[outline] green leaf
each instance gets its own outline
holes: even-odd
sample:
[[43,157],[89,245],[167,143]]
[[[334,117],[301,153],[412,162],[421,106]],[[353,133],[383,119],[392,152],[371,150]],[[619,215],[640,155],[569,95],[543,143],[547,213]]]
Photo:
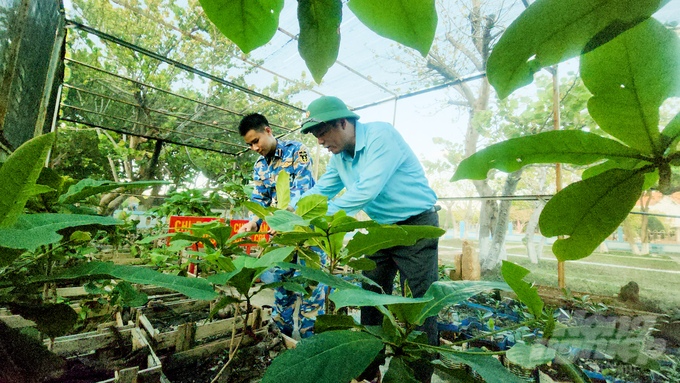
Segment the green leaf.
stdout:
[[120,292],[121,302],[122,306],[127,307],[138,307],[142,306],[146,304],[148,300],[147,294],[137,291],[130,283],[125,281],[120,281],[116,286],[114,290]]
[[388,369],[382,381],[382,382],[387,383],[418,383],[419,381],[415,378],[415,374],[412,368],[409,367],[406,363],[403,356],[396,356],[391,359],[389,365]]
[[375,269],[376,265],[376,263],[370,259],[365,257],[364,257],[350,261],[346,264],[351,267],[355,270],[364,271],[369,271]]
[[276,183],[277,203],[277,209],[286,209],[290,202],[290,176],[285,170],[281,170],[278,174]]
[[[12,350],[5,353],[3,372],[4,375],[11,374],[12,381],[19,382],[35,382],[44,381],[46,377],[53,377],[60,376],[66,363],[65,359],[48,350],[45,346],[41,339],[29,335],[24,331],[8,327],[4,322],[0,321],[0,343],[5,350]],[[12,366],[12,371],[8,372],[10,366]]]
[[37,329],[51,338],[64,335],[71,331],[75,325],[78,319],[78,314],[68,304],[62,303],[53,304],[48,303],[37,305],[30,305],[16,304],[12,303],[10,306],[12,313],[18,314],[27,319],[35,322]]
[[81,227],[91,225],[116,225],[122,222],[111,217],[84,215],[58,214],[42,213],[40,214],[28,214],[20,216],[14,225],[9,228],[0,228],[0,246],[16,249],[26,249],[30,251],[34,251],[40,246],[58,242],[62,239],[62,235],[56,232],[63,229],[73,227]]
[[555,349],[548,348],[541,344],[536,343],[536,344],[529,345],[522,343],[516,343],[512,348],[507,351],[506,356],[512,363],[520,365],[524,368],[531,369],[547,363],[552,362],[555,357],[556,353]]
[[[638,169],[652,164],[646,161],[629,160],[631,161],[607,161],[603,163],[589,167],[582,172],[582,179],[587,179],[611,169],[625,169],[629,170]],[[645,173],[645,181],[643,186],[643,190],[647,190],[657,184],[659,180],[658,168],[654,172]]]
[[361,22],[379,35],[418,50],[422,56],[426,57],[433,42],[437,25],[437,14],[434,0],[383,0],[379,1],[367,0],[353,0],[348,2],[348,6]]
[[303,277],[319,282],[331,287],[341,289],[361,289],[360,287],[352,284],[339,277],[335,276],[323,271],[307,267],[297,264],[285,263],[283,262],[276,265],[283,269],[290,269],[292,268],[298,270]]
[[300,55],[304,60],[314,79],[317,83],[321,83],[322,78],[337,59],[340,43],[340,25],[342,17],[342,4],[340,0],[298,0],[298,18],[300,26],[300,33],[298,43],[298,50]]
[[34,187],[44,165],[47,154],[55,139],[55,134],[46,134],[29,140],[14,151],[0,168],[0,196],[0,228],[5,228],[14,225],[23,210],[26,203],[31,195],[30,191]]
[[[296,283],[288,282],[274,282],[268,284],[262,285],[261,289],[274,289],[282,287],[288,291],[294,292],[302,294],[308,294],[304,287]],[[317,319],[318,321],[318,316]]]
[[47,281],[114,278],[122,279],[129,282],[168,288],[186,295],[193,299],[208,300],[212,300],[219,295],[213,291],[211,286],[206,280],[199,278],[195,278],[181,277],[168,274],[163,274],[147,268],[123,265],[115,265],[111,263],[97,262],[89,262],[65,270],[53,276],[39,279],[35,281]]
[[264,220],[267,217],[271,215],[271,214],[270,210],[255,202],[249,201],[244,201],[243,204],[245,207],[259,218]]
[[339,289],[330,294],[329,299],[335,303],[337,308],[349,306],[371,306],[403,304],[422,305],[434,299],[432,296],[420,298],[411,298],[394,295],[381,294],[366,290],[360,289]]
[[680,50],[680,40],[676,34],[654,19],[649,19],[620,35],[615,39],[593,51],[584,55],[581,60],[581,73],[584,84],[593,95],[588,104],[588,109],[592,117],[604,131],[619,139],[626,144],[647,154],[662,154],[664,150],[659,139],[659,108],[668,97],[680,95]]
[[612,169],[591,178],[571,184],[553,197],[544,208],[539,219],[539,226],[542,234],[547,237],[566,235],[571,236],[566,239],[558,239],[553,246],[553,252],[559,260],[576,260],[590,255],[620,224],[624,220],[639,198],[641,193],[645,178],[643,172],[618,169]]
[[91,236],[89,232],[80,231],[76,231],[71,234],[71,235],[69,239],[70,241],[79,242],[88,242],[91,240]]
[[440,311],[449,306],[466,300],[479,293],[493,289],[498,289],[507,291],[511,290],[510,286],[503,282],[475,281],[437,281],[430,286],[424,296],[433,298],[422,310],[417,319],[413,322],[417,324],[422,324],[426,318],[437,315]]
[[481,180],[486,178],[489,170],[496,169],[509,173],[516,171],[529,164],[542,163],[569,163],[579,165],[586,165],[604,159],[613,159],[628,160],[641,158],[641,153],[623,145],[616,141],[591,133],[579,131],[551,131],[512,139],[487,147],[462,161],[451,180],[453,182],[463,179]]
[[297,347],[282,354],[276,358],[266,372],[261,383],[287,382],[306,383],[346,383],[360,374],[372,361],[383,348],[383,343],[372,335],[362,332],[346,330],[342,331],[329,331],[304,339],[298,343]]
[[327,331],[336,330],[343,330],[350,329],[358,327],[354,320],[352,316],[348,315],[319,315],[316,319],[314,325],[314,333],[319,334]]
[[125,190],[141,188],[146,188],[151,186],[171,184],[167,181],[147,181],[125,182],[116,182],[104,180],[100,180],[84,179],[69,188],[67,192],[59,197],[59,203],[66,204],[72,204],[83,200],[91,196],[116,189],[121,188]]
[[635,25],[640,20],[649,17],[669,0],[605,0],[596,2],[589,0],[539,0],[530,5],[507,29],[493,49],[487,64],[487,75],[489,81],[497,91],[499,98],[503,99],[515,90],[532,82],[534,74],[544,67],[549,66],[579,55],[586,46],[595,36],[606,28],[620,32]]
[[363,221],[359,221],[353,217],[349,216],[343,216],[333,220],[330,227],[328,231],[330,234],[341,233],[345,233],[364,228],[375,226],[381,226],[375,221],[371,220]]
[[4,267],[9,265],[13,262],[18,258],[19,258],[24,251],[20,249],[16,249],[4,247],[0,247],[0,267]]
[[266,217],[266,221],[270,228],[271,228],[278,232],[287,232],[295,230],[295,226],[302,226],[304,227],[309,226],[310,222],[297,215],[296,214],[286,210],[276,210],[272,216]]
[[226,37],[233,42],[246,54],[270,41],[275,34],[279,23],[279,16],[284,4],[284,0],[199,0],[205,14]]
[[27,193],[31,196],[43,194],[52,192],[56,191],[55,189],[49,186],[36,184],[26,190]]
[[295,247],[283,247],[281,248],[277,248],[264,254],[254,263],[253,268],[263,268],[268,269],[283,261],[290,256],[295,249]]
[[531,313],[537,319],[542,316],[543,308],[543,303],[537,291],[537,287],[533,287],[528,283],[523,281],[524,277],[530,273],[527,269],[511,262],[503,261],[501,270],[503,277],[506,282],[518,296],[519,300],[526,305]]
[[326,214],[328,208],[326,196],[319,195],[313,194],[315,195],[310,195],[303,198],[298,201],[297,206],[295,213],[305,219],[312,219]]
[[[471,367],[473,371],[477,372],[486,382],[521,383],[525,382],[513,374],[501,364],[499,360],[490,355],[487,356],[452,352],[440,351],[441,359],[450,363],[463,363]],[[480,352],[483,350],[477,349],[470,349],[467,351],[475,351]]]
[[680,139],[680,113],[678,113],[666,126],[662,132],[660,140],[661,144],[664,149],[670,147],[674,150],[677,143],[678,139]]
[[426,238],[437,238],[444,234],[445,230],[436,227],[426,226],[415,226],[404,225],[400,226],[368,226],[368,235],[360,232],[354,235],[353,239],[349,241],[346,247],[347,251],[347,257],[354,258],[358,258],[364,255],[371,255],[380,250],[396,246],[406,246],[415,244],[419,239]]
[[153,242],[159,239],[176,236],[174,235],[177,233],[164,233],[152,236],[147,236],[142,239],[137,241],[136,243],[141,244],[148,244]]
[[311,232],[304,232],[292,231],[290,232],[283,232],[277,235],[272,238],[272,243],[284,245],[297,245],[305,242],[310,239],[323,236],[323,233]]

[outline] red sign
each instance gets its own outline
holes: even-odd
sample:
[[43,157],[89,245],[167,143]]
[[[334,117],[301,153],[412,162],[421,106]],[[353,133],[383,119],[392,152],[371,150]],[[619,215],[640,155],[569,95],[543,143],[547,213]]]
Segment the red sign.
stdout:
[[[182,232],[188,232],[193,235],[191,228],[193,224],[200,223],[211,222],[217,220],[223,223],[225,222],[223,218],[215,217],[203,217],[181,216],[170,216],[169,223],[169,233]],[[240,228],[250,220],[231,220],[230,224],[232,228],[231,236],[237,233]],[[258,242],[263,239],[269,240],[269,234],[258,234],[250,237],[253,241]],[[265,221],[260,227],[260,232],[266,232],[270,229]],[[189,267],[188,272],[192,274],[196,274],[196,264],[190,264]],[[191,246],[194,251],[198,251],[198,248],[202,248],[203,244],[200,242]],[[246,247],[246,250],[249,255],[252,245],[254,244],[245,244],[240,246]]]

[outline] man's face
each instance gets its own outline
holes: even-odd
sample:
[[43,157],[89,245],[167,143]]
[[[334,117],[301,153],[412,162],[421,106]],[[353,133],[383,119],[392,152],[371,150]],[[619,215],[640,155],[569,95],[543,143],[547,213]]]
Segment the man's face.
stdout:
[[335,126],[325,123],[319,124],[319,127],[310,132],[317,138],[319,144],[321,145],[333,154],[337,154],[347,149],[350,143],[345,128],[347,123],[345,119],[337,121]]
[[252,150],[265,157],[271,155],[274,151],[276,147],[276,140],[273,136],[270,126],[265,126],[263,131],[258,131],[254,129],[249,130],[244,137],[245,142],[250,148]]

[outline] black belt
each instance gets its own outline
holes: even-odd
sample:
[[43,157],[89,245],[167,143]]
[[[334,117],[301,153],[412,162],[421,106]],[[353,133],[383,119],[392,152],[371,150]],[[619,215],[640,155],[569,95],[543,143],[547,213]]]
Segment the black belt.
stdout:
[[407,225],[409,221],[417,219],[429,214],[436,213],[439,209],[440,211],[441,207],[437,205],[434,205],[434,206],[418,214],[412,216],[402,221],[396,222],[397,225]]

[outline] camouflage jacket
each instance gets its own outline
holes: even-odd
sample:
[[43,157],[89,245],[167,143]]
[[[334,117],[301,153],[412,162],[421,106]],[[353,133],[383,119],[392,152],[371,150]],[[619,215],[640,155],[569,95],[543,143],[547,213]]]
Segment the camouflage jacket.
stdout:
[[309,151],[302,143],[295,141],[281,141],[277,140],[277,145],[274,157],[268,159],[261,155],[254,165],[254,189],[251,196],[251,200],[258,203],[264,207],[270,206],[276,203],[276,182],[279,172],[283,169],[290,174],[290,185],[291,199],[295,198],[299,198],[300,195],[314,186],[315,182],[312,175],[312,162],[309,156]]

